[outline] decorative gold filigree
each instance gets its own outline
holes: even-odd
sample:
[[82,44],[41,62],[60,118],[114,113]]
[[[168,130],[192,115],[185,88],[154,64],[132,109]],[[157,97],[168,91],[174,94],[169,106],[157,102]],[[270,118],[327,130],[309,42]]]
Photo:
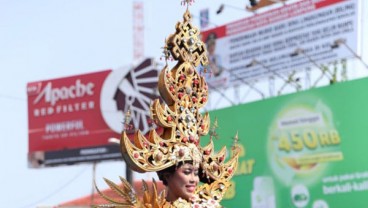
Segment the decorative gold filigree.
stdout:
[[191,23],[192,17],[188,9],[183,15],[184,21],[182,22],[178,22],[176,26],[176,33],[171,35],[166,43],[167,48],[170,50],[171,54],[175,60],[179,60],[179,62],[188,62],[197,67],[199,64],[206,65],[208,64],[208,59],[206,51],[206,47],[199,37],[200,31],[195,27]]
[[[183,16],[183,22],[176,23],[176,32],[166,40],[164,51],[166,63],[170,56],[178,63],[170,70],[167,62],[159,76],[158,87],[163,103],[157,99],[150,105],[151,116],[157,126],[160,126],[163,132],[159,134],[153,128],[146,137],[138,130],[131,139],[123,132],[120,144],[123,157],[130,168],[138,172],[153,172],[160,171],[184,161],[191,161],[200,165],[201,173],[201,178],[204,183],[196,188],[196,198],[190,201],[179,199],[172,203],[166,202],[162,196],[157,195],[156,185],[150,193],[147,188],[143,200],[138,199],[129,185],[122,179],[124,189],[119,189],[115,184],[105,179],[109,186],[119,194],[124,200],[115,204],[130,207],[191,207],[196,204],[200,207],[220,207],[219,203],[230,185],[230,180],[233,176],[237,167],[239,151],[237,151],[236,144],[232,149],[232,157],[225,164],[226,150],[225,146],[217,153],[215,152],[212,137],[217,137],[217,118],[215,128],[211,128],[210,143],[203,147],[200,146],[200,136],[207,135],[210,130],[210,119],[208,113],[201,115],[200,110],[208,101],[208,86],[203,76],[197,72],[196,67],[209,64],[205,45],[199,37],[200,31],[191,24],[191,15],[187,9]],[[111,202],[116,203],[107,197],[103,197]]]
[[177,23],[176,33],[170,36],[166,43],[168,49],[178,63],[170,70],[167,64],[159,75],[158,88],[161,96],[165,103],[160,103],[158,99],[154,101],[151,107],[151,114],[153,119],[157,125],[163,127],[164,131],[162,135],[158,135],[154,129],[150,131],[148,138],[146,138],[137,130],[132,143],[124,132],[123,134],[121,144],[122,153],[124,158],[133,170],[140,172],[155,171],[159,171],[171,166],[181,161],[192,160],[201,164],[203,152],[199,146],[200,136],[208,134],[209,128],[209,116],[207,112],[203,117],[199,110],[207,103],[208,97],[208,87],[204,79],[196,70],[196,66],[207,63],[206,49],[203,43],[199,38],[199,30],[192,26],[190,22],[191,18],[190,14],[187,10],[184,15],[184,23]]

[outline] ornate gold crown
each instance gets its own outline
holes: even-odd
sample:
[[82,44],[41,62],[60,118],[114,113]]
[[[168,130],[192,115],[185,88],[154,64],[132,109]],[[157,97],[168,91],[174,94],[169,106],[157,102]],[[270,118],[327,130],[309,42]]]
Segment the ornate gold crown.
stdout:
[[[191,15],[187,8],[183,16],[185,21],[177,23],[175,33],[169,36],[165,43],[164,52],[166,59],[166,64],[159,75],[158,88],[164,104],[157,99],[151,104],[151,114],[156,124],[163,128],[163,133],[159,135],[155,129],[151,130],[147,138],[138,130],[131,141],[124,130],[120,143],[123,157],[130,168],[138,172],[151,172],[163,170],[184,161],[191,161],[200,165],[201,173],[201,178],[204,183],[196,188],[197,202],[188,202],[184,200],[178,200],[168,207],[186,207],[194,203],[203,204],[207,203],[218,204],[230,185],[230,181],[237,167],[238,155],[237,147],[233,148],[232,158],[225,164],[226,146],[215,154],[212,138],[208,145],[200,147],[200,136],[208,134],[210,124],[209,113],[202,116],[199,111],[208,101],[208,87],[203,77],[195,70],[199,65],[206,66],[208,63],[206,47],[199,37],[200,31],[191,24]],[[154,207],[164,207],[165,200],[162,196],[158,196],[154,187],[152,194],[146,187],[145,192],[153,197],[144,197],[142,202],[137,198],[130,186],[126,185],[121,189],[110,181],[106,180],[110,187],[121,193],[125,193],[123,203],[104,197],[111,202],[129,207],[147,207],[143,204],[150,204]],[[167,61],[170,57],[178,63],[170,70]],[[125,185],[125,179],[121,179]],[[154,201],[155,206],[150,203]]]

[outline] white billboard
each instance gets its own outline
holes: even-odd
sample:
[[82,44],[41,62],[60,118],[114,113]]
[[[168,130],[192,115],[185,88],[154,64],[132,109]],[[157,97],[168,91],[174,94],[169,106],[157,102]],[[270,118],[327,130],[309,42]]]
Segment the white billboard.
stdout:
[[271,76],[277,73],[289,72],[334,61],[339,59],[352,57],[353,53],[346,48],[346,45],[355,52],[357,51],[358,16],[359,0],[302,0],[297,2],[273,9],[263,13],[254,15],[207,31],[203,31],[203,39],[207,44],[209,55],[211,75],[208,79],[210,86],[234,86],[248,80]]

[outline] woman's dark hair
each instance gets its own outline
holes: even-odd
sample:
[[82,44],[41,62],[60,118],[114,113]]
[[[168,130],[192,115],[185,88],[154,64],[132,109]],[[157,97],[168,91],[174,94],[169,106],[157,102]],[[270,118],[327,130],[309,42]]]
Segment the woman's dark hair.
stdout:
[[175,171],[183,165],[186,164],[193,164],[193,162],[191,161],[182,161],[178,163],[176,164],[178,165],[174,165],[162,170],[157,172],[157,174],[159,178],[163,183],[165,186],[169,185],[167,183],[166,177],[171,175],[175,173]]
[[[163,183],[166,187],[168,185],[167,182],[166,178],[172,174],[174,174],[175,171],[183,165],[186,164],[193,164],[193,162],[191,161],[183,161],[181,162],[180,162],[176,165],[171,166],[163,170],[157,172],[157,174],[159,178]],[[199,180],[203,183],[211,184],[214,180],[205,176],[207,175],[203,173],[201,168],[197,171],[199,171]]]
[[167,182],[166,177],[174,173],[178,167],[179,169],[179,167],[184,164],[180,163],[180,164],[177,165],[179,166],[176,166],[174,165],[162,170],[157,172],[157,174],[159,178],[163,183],[166,187],[168,185]]

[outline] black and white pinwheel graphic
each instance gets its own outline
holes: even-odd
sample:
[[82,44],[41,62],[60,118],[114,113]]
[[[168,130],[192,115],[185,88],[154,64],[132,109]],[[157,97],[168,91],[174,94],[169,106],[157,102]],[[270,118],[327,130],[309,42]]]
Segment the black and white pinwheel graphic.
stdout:
[[105,81],[102,91],[101,100],[101,106],[104,118],[109,127],[118,133],[122,132],[124,125],[125,117],[124,119],[125,114],[129,109],[131,118],[131,124],[134,128],[139,129],[144,133],[150,129],[150,113],[149,109],[151,101],[158,97],[157,84],[159,71],[156,68],[152,59],[147,59],[135,67],[129,69],[131,70],[118,70],[111,72]]

